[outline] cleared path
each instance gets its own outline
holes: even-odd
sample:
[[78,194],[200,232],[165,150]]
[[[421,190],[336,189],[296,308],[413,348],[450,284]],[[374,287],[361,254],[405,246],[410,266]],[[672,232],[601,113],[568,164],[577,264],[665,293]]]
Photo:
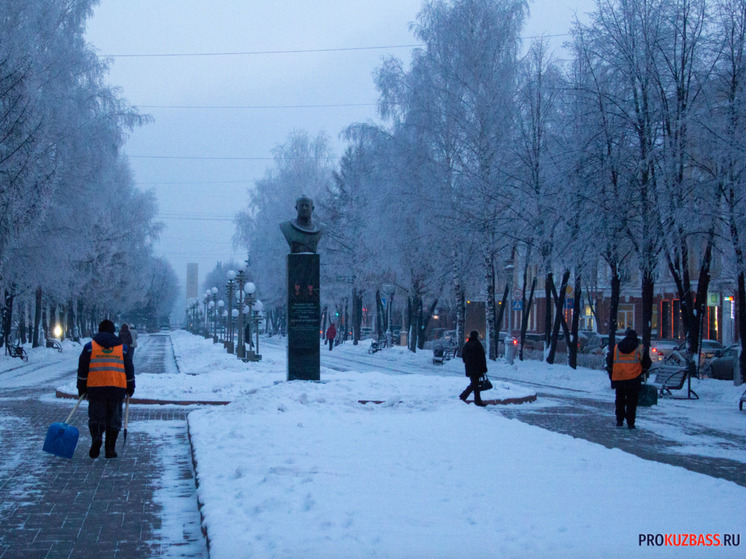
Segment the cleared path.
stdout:
[[[117,459],[90,459],[87,452],[90,445],[86,404],[82,404],[72,421],[81,431],[78,446],[71,461],[41,451],[48,426],[55,421],[63,421],[73,406],[72,401],[54,399],[54,390],[59,382],[68,380],[76,374],[68,357],[65,369],[54,365],[10,371],[0,374],[0,439],[3,456],[0,461],[0,558],[93,557],[207,557],[206,545],[202,536],[185,421],[188,408],[172,406],[131,406],[127,441],[123,451],[123,434],[119,438]],[[165,360],[173,360],[169,335],[142,336],[135,357],[136,372],[159,373],[165,371]]]

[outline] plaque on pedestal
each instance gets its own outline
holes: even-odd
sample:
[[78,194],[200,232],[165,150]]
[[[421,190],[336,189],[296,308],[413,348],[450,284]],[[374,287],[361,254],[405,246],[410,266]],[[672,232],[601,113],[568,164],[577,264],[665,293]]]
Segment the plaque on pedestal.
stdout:
[[287,255],[287,290],[288,296],[287,315],[288,337],[287,355],[288,365],[287,380],[320,380],[320,349],[319,334],[321,310],[320,305],[319,274],[320,266],[319,255],[314,253],[292,253]]

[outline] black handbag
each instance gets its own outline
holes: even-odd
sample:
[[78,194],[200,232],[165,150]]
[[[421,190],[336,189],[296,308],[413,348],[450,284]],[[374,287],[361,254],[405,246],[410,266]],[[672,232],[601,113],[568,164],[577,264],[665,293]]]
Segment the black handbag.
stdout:
[[478,387],[480,391],[484,391],[489,390],[493,388],[493,386],[486,374],[483,374],[478,383]]

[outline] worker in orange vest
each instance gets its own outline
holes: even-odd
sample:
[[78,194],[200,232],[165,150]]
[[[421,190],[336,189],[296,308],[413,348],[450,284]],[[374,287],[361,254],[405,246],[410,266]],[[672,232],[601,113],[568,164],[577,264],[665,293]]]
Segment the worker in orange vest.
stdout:
[[109,320],[103,320],[99,325],[99,332],[84,347],[79,358],[77,386],[80,397],[87,394],[89,402],[89,427],[92,439],[89,457],[98,458],[105,434],[105,458],[116,458],[115,444],[122,424],[122,405],[125,395],[133,396],[135,388],[135,375],[130,349],[115,333],[115,325]]
[[616,397],[615,406],[617,427],[622,427],[626,418],[628,429],[635,429],[636,411],[643,373],[647,372],[651,365],[651,361],[647,351],[642,346],[635,330],[628,328],[623,339],[614,347],[613,362],[611,377],[611,385],[616,391]]

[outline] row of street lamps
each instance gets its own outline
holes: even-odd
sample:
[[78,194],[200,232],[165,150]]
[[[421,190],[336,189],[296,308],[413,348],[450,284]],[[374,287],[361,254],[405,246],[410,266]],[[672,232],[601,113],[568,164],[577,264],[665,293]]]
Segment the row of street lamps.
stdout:
[[[234,350],[234,321],[238,323],[236,330],[237,343],[235,349],[237,357],[245,361],[257,361],[261,359],[259,352],[259,326],[262,319],[263,303],[256,298],[256,287],[253,282],[247,281],[246,264],[240,263],[237,270],[228,270],[227,275],[227,310],[225,301],[218,299],[218,288],[214,287],[206,290],[201,301],[202,309],[198,298],[192,299],[188,306],[188,323],[191,331],[196,334],[200,329],[206,338],[213,337],[213,344],[222,341],[228,352],[232,354]],[[251,327],[253,323],[256,334],[256,349],[246,351],[245,343],[251,344]],[[248,324],[249,338],[244,340],[245,325]],[[224,325],[220,330],[220,337],[218,333],[218,321]],[[212,337],[209,333],[212,320]],[[232,307],[235,299],[236,307]]]

